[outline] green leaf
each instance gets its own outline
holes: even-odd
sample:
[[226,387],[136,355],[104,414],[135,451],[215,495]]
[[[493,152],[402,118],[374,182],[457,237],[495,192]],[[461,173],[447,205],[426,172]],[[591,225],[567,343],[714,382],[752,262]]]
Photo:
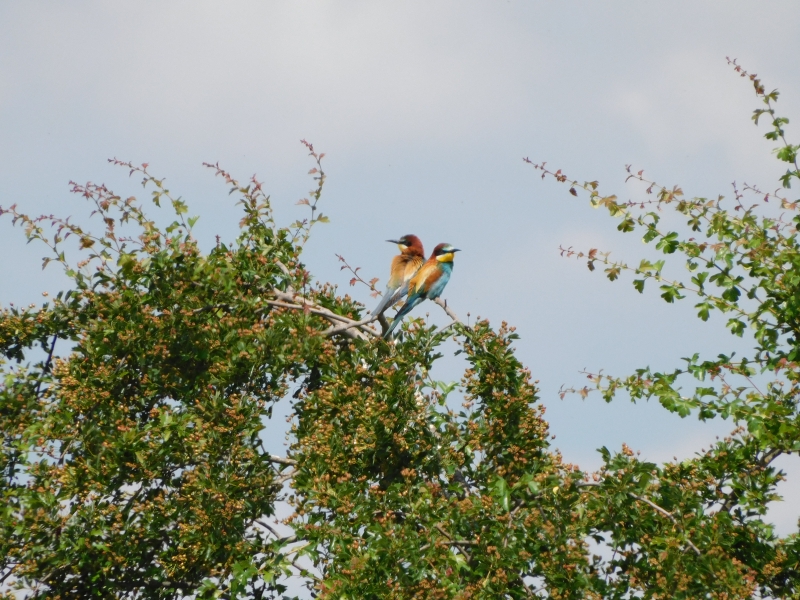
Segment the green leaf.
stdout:
[[656,228],[650,227],[643,237],[643,242],[648,243],[657,238],[659,234]]
[[660,288],[662,291],[661,297],[668,303],[674,303],[675,300],[684,298],[684,296],[680,293],[680,289],[675,285],[668,284],[660,286]]
[[788,145],[780,148],[776,151],[777,158],[785,162],[794,163],[797,159],[798,151],[800,148],[800,146]]
[[676,232],[670,232],[670,233],[662,237],[661,238],[656,245],[656,248],[660,250],[666,254],[672,254],[679,248],[678,233]]
[[510,509],[510,491],[505,478],[499,477],[495,479],[493,487],[493,494],[500,504],[504,512],[508,512]]
[[703,301],[695,305],[698,310],[698,316],[704,321],[708,320],[710,315],[710,311],[714,308],[713,304],[707,301]]
[[742,337],[745,327],[745,323],[738,318],[733,318],[728,321],[727,326],[735,336]]
[[635,228],[635,221],[628,215],[617,227],[617,229],[622,232],[632,232]]

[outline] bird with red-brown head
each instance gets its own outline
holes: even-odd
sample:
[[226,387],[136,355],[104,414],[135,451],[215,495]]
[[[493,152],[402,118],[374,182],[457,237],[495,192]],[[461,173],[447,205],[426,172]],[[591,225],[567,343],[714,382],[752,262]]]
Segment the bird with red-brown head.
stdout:
[[402,237],[397,240],[387,240],[388,242],[397,244],[400,250],[400,254],[394,257],[391,264],[390,277],[385,291],[380,303],[371,313],[376,316],[382,314],[385,310],[399,301],[408,292],[408,283],[425,261],[422,242],[417,236],[409,234]]

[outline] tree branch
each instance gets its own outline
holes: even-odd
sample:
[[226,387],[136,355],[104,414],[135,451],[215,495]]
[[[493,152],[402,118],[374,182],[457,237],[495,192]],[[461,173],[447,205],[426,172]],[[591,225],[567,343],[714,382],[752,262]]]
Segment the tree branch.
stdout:
[[[682,525],[671,513],[645,497],[637,495],[632,492],[627,492],[628,496],[636,500],[646,504],[670,520],[675,525],[682,528]],[[602,482],[580,482],[575,485],[580,488],[583,487],[602,487]],[[684,535],[686,544],[694,551],[696,555],[701,556],[702,554],[700,550]]]
[[51,365],[55,347],[58,337],[57,335],[54,335],[50,346],[47,358],[43,366],[42,370],[41,375],[38,379],[36,386],[35,393],[37,397],[39,394],[41,385],[43,381],[44,377],[50,370]]
[[277,484],[281,484],[281,485],[287,481],[293,478],[296,472],[296,471],[292,470],[292,471],[287,472],[275,479],[275,483]]
[[[372,317],[361,321],[357,321],[337,314],[325,308],[310,302],[305,298],[296,294],[291,294],[277,290],[270,291],[278,300],[266,300],[267,304],[275,306],[297,310],[305,310],[336,322],[346,324],[349,326],[335,331],[327,330],[323,335],[332,335],[340,332],[351,337],[365,339],[362,333],[367,333],[376,337],[381,335],[373,329],[366,326],[366,324],[374,320]],[[358,332],[351,330],[357,328]]]
[[[361,327],[378,319],[376,316],[371,316],[360,321],[355,321],[347,322],[341,325],[334,326],[322,332],[322,335],[328,337],[340,333],[345,332],[349,329],[355,327]],[[378,333],[371,332],[375,335]]]
[[461,321],[453,310],[449,308],[446,301],[439,298],[432,300],[438,305],[443,308],[445,312],[454,322],[461,323]]
[[276,530],[263,520],[259,519],[255,519],[254,522],[259,525],[268,530],[275,537],[276,541],[284,545],[292,544],[298,541],[297,535],[292,535],[284,537],[281,537]]
[[288,458],[278,456],[274,455],[269,455],[269,460],[274,463],[290,466],[295,466],[298,464],[296,460]]
[[0,577],[0,584],[2,584],[16,569],[16,567],[21,563],[15,562],[14,562],[7,567],[8,570],[1,576]]

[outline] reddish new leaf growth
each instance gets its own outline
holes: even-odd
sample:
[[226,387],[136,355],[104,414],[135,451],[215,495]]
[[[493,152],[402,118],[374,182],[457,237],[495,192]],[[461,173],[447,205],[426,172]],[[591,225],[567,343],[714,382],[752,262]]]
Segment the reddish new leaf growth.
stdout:
[[354,287],[357,283],[361,283],[365,285],[370,289],[372,297],[377,297],[381,293],[375,286],[380,279],[376,277],[368,281],[366,281],[357,274],[361,267],[351,267],[344,257],[338,254],[335,254],[339,261],[343,263],[339,270],[349,270],[353,276],[350,280],[350,285]]

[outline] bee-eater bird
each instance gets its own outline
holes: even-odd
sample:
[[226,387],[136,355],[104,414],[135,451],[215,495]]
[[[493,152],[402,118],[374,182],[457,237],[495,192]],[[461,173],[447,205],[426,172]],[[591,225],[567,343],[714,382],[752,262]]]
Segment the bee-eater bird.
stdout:
[[453,267],[454,254],[460,250],[447,243],[443,243],[436,246],[431,256],[412,278],[408,283],[408,298],[397,314],[384,335],[384,339],[389,339],[394,329],[411,310],[425,299],[435,299],[440,296],[450,278]]
[[392,260],[389,280],[386,289],[379,305],[372,311],[373,315],[378,316],[395,303],[407,293],[407,284],[412,277],[419,269],[425,261],[423,245],[420,239],[414,235],[406,235],[397,240],[386,240],[398,245],[401,253]]

